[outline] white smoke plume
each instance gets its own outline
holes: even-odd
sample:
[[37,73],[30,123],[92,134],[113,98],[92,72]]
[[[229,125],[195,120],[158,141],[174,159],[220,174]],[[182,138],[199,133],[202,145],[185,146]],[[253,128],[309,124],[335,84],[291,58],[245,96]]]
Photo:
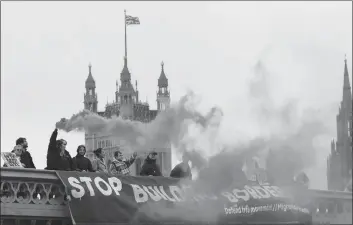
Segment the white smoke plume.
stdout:
[[[276,106],[270,95],[270,88],[268,82],[270,74],[260,61],[255,67],[255,77],[250,83],[249,88],[251,100],[251,107],[253,107],[255,118],[265,129],[264,135],[253,140],[249,140],[242,145],[232,146],[221,145],[219,149],[214,149],[214,154],[210,156],[204,154],[206,150],[195,148],[188,152],[193,166],[198,170],[198,177],[194,182],[192,188],[188,190],[188,195],[192,196],[196,193],[219,193],[236,183],[241,184],[247,183],[247,179],[242,171],[244,161],[257,155],[261,163],[266,169],[268,173],[270,182],[276,185],[292,185],[294,176],[306,169],[316,166],[316,149],[314,145],[316,138],[321,135],[330,134],[329,128],[326,125],[319,112],[308,109],[301,114],[298,109],[296,100],[292,99],[282,106]],[[215,222],[220,214],[223,207],[219,205],[184,205],[180,206],[176,205],[171,209],[167,207],[148,204],[139,210],[149,214],[153,208],[153,213],[171,218],[179,217],[191,221],[200,222],[204,221],[211,222]],[[296,201],[308,201],[310,197],[307,192],[294,193],[292,189],[285,188],[286,195],[295,196]]]
[[[211,108],[205,115],[196,110],[199,102],[197,96],[191,92],[184,96],[169,109],[157,115],[156,119],[147,125],[140,122],[126,120],[116,117],[107,119],[84,110],[67,120],[61,120],[56,124],[57,128],[69,132],[73,130],[83,130],[89,133],[107,133],[118,136],[126,141],[132,149],[143,151],[170,143],[173,145],[173,149],[181,153],[188,152],[193,168],[197,171],[198,177],[194,184],[192,192],[200,191],[213,193],[217,193],[235,183],[247,182],[242,169],[244,161],[254,156],[259,156],[261,164],[266,167],[272,181],[279,184],[287,183],[291,181],[294,175],[308,168],[315,166],[316,162],[316,149],[314,145],[315,138],[329,133],[328,129],[318,113],[312,110],[307,110],[303,113],[299,113],[297,101],[293,99],[288,100],[286,105],[276,106],[271,96],[271,89],[269,81],[270,73],[261,62],[257,62],[254,72],[255,76],[249,85],[249,94],[250,100],[249,105],[253,110],[253,117],[259,125],[259,129],[263,129],[262,136],[252,140],[248,140],[241,145],[230,146],[220,142],[219,131],[222,122],[223,114],[222,109],[215,107]],[[177,206],[172,209],[157,206],[149,207],[148,203],[141,211],[149,214],[158,213],[167,217],[182,217],[188,220],[197,221],[216,221],[218,212],[215,206],[203,206],[202,214],[194,210],[192,205],[187,211],[184,204],[179,210]],[[150,211],[155,208],[155,212]]]
[[[276,88],[273,84],[268,82],[271,80],[271,73],[260,60],[256,65],[254,71],[255,75],[254,79],[250,82],[249,89],[249,94],[252,99],[254,104],[252,105],[255,116],[262,125],[266,127],[267,135],[265,145],[269,151],[267,151],[266,158],[264,163],[267,167],[268,172],[278,181],[286,182],[299,172],[317,166],[317,150],[314,142],[321,136],[329,136],[333,134],[327,124],[325,110],[329,111],[332,109],[324,109],[320,111],[312,109],[305,109],[300,112],[297,99],[287,99],[287,103],[281,106],[276,106],[270,91]],[[325,177],[325,171],[321,171],[321,177]]]
[[[228,146],[224,143],[220,143],[219,132],[223,116],[222,109],[215,107],[211,108],[207,113],[203,114],[197,110],[200,99],[193,92],[189,92],[167,110],[158,114],[155,120],[147,124],[136,121],[124,120],[118,116],[108,119],[84,110],[67,120],[63,119],[56,124],[57,128],[69,132],[73,130],[83,130],[89,133],[107,133],[117,136],[126,141],[130,148],[139,151],[144,151],[171,143],[174,149],[181,153],[187,151],[190,155],[193,167],[197,171],[207,166],[207,162],[217,161],[219,154],[223,155],[232,153],[237,155],[228,158],[237,158],[239,153],[244,151],[248,146],[256,146],[256,152],[246,149],[247,158],[259,155],[263,164],[269,164],[268,168],[273,176],[284,177],[292,177],[297,173],[315,164],[315,154],[316,150],[313,144],[315,137],[328,133],[327,128],[317,113],[308,110],[300,116],[297,107],[297,101],[292,99],[282,106],[276,106],[271,96],[271,82],[271,74],[259,60],[254,69],[254,76],[249,85],[250,107],[252,107],[256,121],[260,124],[259,129],[265,129],[264,135],[255,140],[247,140],[247,145],[239,146]],[[231,159],[228,163],[219,163],[215,165],[210,164],[214,174],[221,173],[235,163]],[[267,155],[271,156],[266,160]]]
[[223,114],[219,108],[214,107],[205,115],[195,110],[198,104],[196,96],[191,92],[180,99],[180,101],[173,105],[167,110],[158,114],[155,120],[147,124],[136,121],[125,120],[119,117],[114,117],[110,119],[105,118],[85,110],[79,113],[74,115],[69,119],[63,119],[55,124],[57,128],[68,132],[75,130],[84,131],[88,133],[107,133],[119,137],[127,142],[132,149],[147,151],[153,148],[164,146],[170,142],[176,148],[180,148],[180,151],[193,148],[197,140],[197,136],[204,135],[208,135],[211,140],[212,138],[210,135],[217,131],[220,125]]

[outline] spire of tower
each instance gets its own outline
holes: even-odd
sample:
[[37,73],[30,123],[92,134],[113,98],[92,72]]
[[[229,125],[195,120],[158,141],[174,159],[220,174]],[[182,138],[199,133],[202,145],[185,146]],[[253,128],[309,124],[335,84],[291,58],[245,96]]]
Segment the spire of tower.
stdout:
[[90,62],[88,66],[89,68],[89,73],[85,83],[87,85],[84,85],[88,88],[93,88],[97,87],[95,85],[95,81],[92,75],[92,71],[91,70],[92,66]]
[[168,87],[168,80],[165,74],[164,69],[164,63],[162,60],[161,65],[161,72],[160,76],[158,80],[158,87]]
[[344,89],[349,89],[349,90],[351,89],[350,84],[348,70],[347,63],[347,59],[345,55],[345,59],[344,62],[345,60],[344,75]]
[[130,81],[131,79],[131,75],[128,68],[127,63],[127,58],[128,57],[124,56],[124,65],[123,69],[121,73],[121,78],[120,76],[121,81]]

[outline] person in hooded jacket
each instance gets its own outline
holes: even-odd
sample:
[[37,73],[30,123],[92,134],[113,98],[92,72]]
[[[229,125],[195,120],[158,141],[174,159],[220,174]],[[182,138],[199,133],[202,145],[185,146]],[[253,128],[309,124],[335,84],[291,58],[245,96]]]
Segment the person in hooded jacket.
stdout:
[[94,172],[91,161],[89,159],[85,157],[86,151],[86,147],[83,145],[79,145],[77,149],[77,155],[72,159],[73,165],[76,171],[85,172]]
[[181,178],[192,179],[192,175],[190,166],[189,165],[189,158],[186,153],[185,153],[182,158],[182,162],[176,165],[172,170],[170,174],[170,177],[177,178]]
[[160,170],[159,166],[156,162],[158,153],[154,151],[150,153],[146,158],[143,165],[142,166],[140,174],[142,176],[162,176],[162,174]]
[[58,130],[59,129],[55,129],[50,138],[47,155],[47,165],[46,169],[49,170],[55,170],[70,171],[75,170],[70,153],[66,150],[67,141],[63,140],[64,139],[57,140]]

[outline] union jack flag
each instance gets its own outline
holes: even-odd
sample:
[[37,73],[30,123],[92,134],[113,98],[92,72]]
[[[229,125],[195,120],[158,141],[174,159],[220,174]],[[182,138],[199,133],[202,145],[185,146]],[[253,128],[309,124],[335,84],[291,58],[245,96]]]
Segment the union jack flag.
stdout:
[[138,17],[134,17],[127,15],[126,14],[125,19],[126,25],[139,25],[140,23],[139,19]]

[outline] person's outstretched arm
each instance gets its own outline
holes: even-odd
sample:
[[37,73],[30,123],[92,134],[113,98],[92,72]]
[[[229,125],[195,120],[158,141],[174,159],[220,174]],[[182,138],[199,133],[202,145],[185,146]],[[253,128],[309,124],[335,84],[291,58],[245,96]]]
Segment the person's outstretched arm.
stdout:
[[130,167],[134,162],[136,158],[137,154],[135,152],[130,158],[130,159],[125,162],[127,167]]
[[56,141],[58,133],[58,129],[55,129],[52,134],[50,138],[50,140],[48,148],[48,153],[52,151],[55,151],[56,145]]

